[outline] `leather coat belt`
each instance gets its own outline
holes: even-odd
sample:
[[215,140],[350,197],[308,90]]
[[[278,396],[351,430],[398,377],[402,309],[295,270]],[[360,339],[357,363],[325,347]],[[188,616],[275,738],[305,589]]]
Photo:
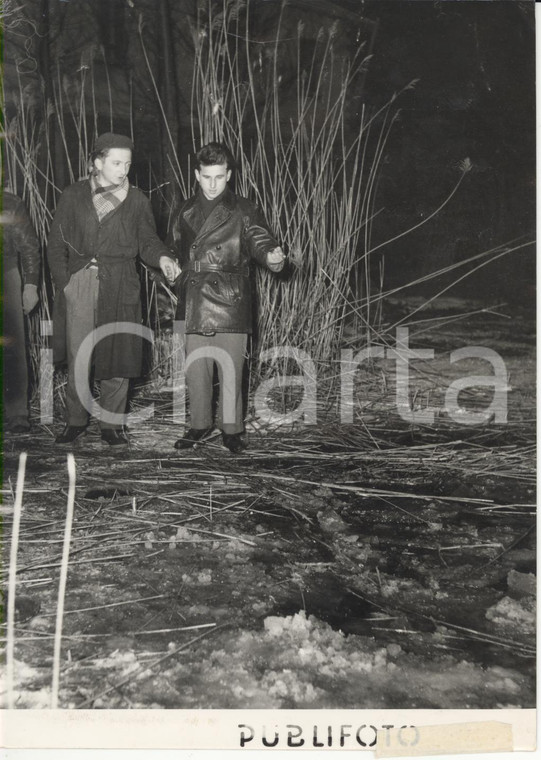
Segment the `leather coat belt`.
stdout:
[[233,265],[229,266],[220,264],[214,264],[202,262],[195,260],[197,261],[191,261],[182,267],[182,271],[203,272],[224,272],[242,274],[248,274],[247,270],[243,267]]

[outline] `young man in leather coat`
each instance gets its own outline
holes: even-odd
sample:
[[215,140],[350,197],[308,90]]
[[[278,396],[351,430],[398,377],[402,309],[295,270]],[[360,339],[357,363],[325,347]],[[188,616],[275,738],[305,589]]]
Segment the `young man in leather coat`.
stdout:
[[280,271],[284,265],[284,253],[270,230],[259,208],[248,200],[233,193],[228,185],[232,171],[232,156],[224,145],[212,142],[206,145],[197,153],[195,175],[199,187],[196,194],[183,203],[173,221],[169,242],[177,252],[182,272],[177,285],[178,303],[176,319],[185,321],[186,345],[186,381],[190,402],[191,427],[175,445],[176,449],[185,449],[206,438],[213,429],[212,405],[214,366],[217,365],[220,390],[216,423],[222,431],[224,445],[235,454],[246,448],[241,435],[243,431],[242,375],[248,336],[252,331],[252,302],[250,268],[252,260],[274,271]]

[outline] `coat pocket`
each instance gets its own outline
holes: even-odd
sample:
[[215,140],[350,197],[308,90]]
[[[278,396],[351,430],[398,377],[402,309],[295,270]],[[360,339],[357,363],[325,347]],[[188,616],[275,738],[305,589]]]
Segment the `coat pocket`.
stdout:
[[236,303],[241,300],[243,294],[242,281],[243,278],[239,275],[235,274],[228,274],[228,286],[230,293],[232,301]]
[[222,273],[209,273],[200,283],[200,297],[203,303],[207,302],[210,305],[230,306],[233,302],[233,293],[227,276]]

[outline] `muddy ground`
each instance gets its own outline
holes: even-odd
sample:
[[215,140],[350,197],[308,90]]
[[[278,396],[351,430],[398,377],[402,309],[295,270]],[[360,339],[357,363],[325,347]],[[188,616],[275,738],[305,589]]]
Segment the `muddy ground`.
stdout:
[[[396,412],[393,361],[387,357],[362,366],[356,377],[353,424],[340,424],[335,400],[322,399],[318,425],[271,428],[250,417],[247,453],[234,458],[216,438],[179,457],[172,445],[183,430],[171,422],[171,394],[167,388],[139,391],[138,403],[156,403],[155,419],[130,431],[130,450],[118,452],[101,443],[95,422],[73,448],[77,469],[76,503],[65,604],[59,706],[67,708],[482,708],[535,707],[535,323],[525,315],[479,311],[475,305],[448,302],[411,329],[410,346],[435,349],[434,360],[413,362],[410,401],[415,409],[437,409],[433,425],[407,422]],[[55,446],[52,438],[60,423],[53,428],[36,425],[30,435],[5,437],[3,498],[4,554],[3,593],[7,593],[12,511],[20,452],[28,453],[18,558],[15,653],[15,706],[25,708],[50,706],[54,633],[68,481],[65,448]],[[508,423],[467,425],[449,419],[443,410],[444,389],[457,377],[493,373],[489,364],[472,358],[451,365],[448,352],[467,345],[486,345],[504,357],[508,376]],[[475,385],[459,396],[466,414],[489,406],[494,389]],[[360,349],[351,333],[347,346]]]

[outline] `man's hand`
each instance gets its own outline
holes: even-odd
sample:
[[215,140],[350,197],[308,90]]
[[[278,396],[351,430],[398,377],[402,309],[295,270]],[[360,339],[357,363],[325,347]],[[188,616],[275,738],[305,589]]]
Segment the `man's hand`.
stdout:
[[33,284],[25,284],[23,290],[22,296],[22,300],[23,310],[26,315],[30,314],[37,304],[39,300],[37,286]]
[[161,270],[169,282],[174,282],[179,275],[181,270],[176,260],[168,256],[161,256],[159,261],[159,265]]
[[271,268],[276,269],[281,269],[285,260],[285,255],[281,247],[278,246],[273,249],[267,253],[267,263]]

